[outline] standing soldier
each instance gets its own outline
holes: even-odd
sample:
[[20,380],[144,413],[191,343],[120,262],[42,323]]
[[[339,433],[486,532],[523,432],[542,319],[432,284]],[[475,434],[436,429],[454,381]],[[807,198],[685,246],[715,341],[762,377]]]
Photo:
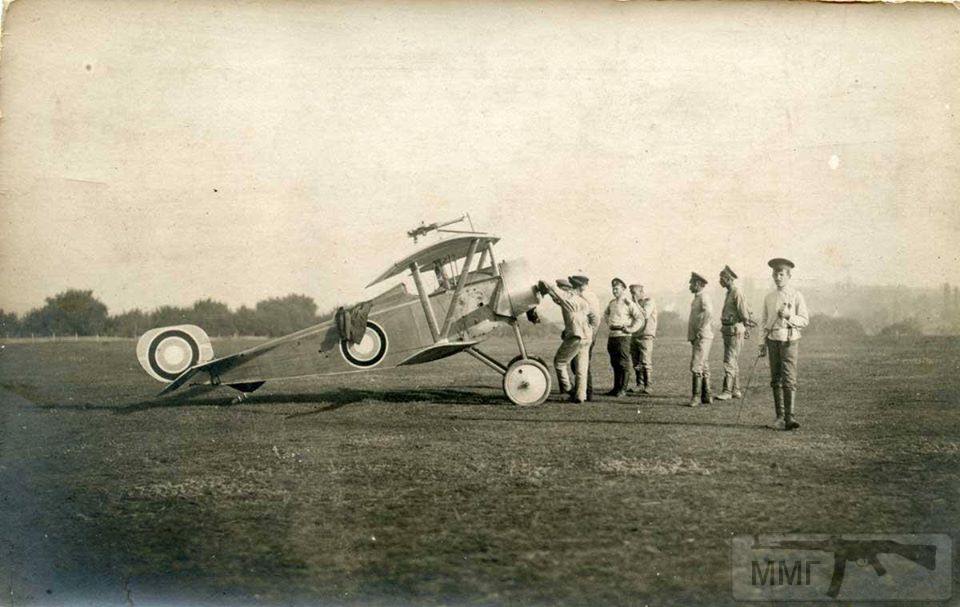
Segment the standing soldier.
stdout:
[[688,325],[688,339],[692,346],[691,368],[692,378],[692,398],[687,406],[694,407],[711,402],[710,389],[709,352],[714,337],[711,322],[713,314],[712,306],[708,298],[704,296],[703,291],[708,282],[704,277],[692,271],[689,283],[689,289],[694,295],[692,302]]
[[[588,402],[593,400],[593,373],[592,357],[597,338],[602,312],[600,300],[593,290],[589,288],[589,278],[581,275],[568,276],[568,281],[572,284],[574,288],[579,288],[581,296],[587,301],[590,309],[590,323],[593,334],[588,353],[588,362],[587,385],[586,399]],[[571,368],[575,374],[577,371],[578,357],[572,360]]]
[[809,316],[804,297],[789,284],[795,264],[791,261],[780,257],[769,260],[776,289],[767,294],[764,300],[763,321],[765,340],[761,348],[761,356],[765,351],[769,358],[770,370],[776,417],[774,424],[777,429],[792,430],[801,427],[795,418],[798,353],[798,343],[801,329],[808,325]]
[[609,334],[607,347],[614,374],[614,388],[606,395],[618,397],[625,395],[627,379],[632,366],[631,361],[630,345],[632,334],[641,328],[643,321],[643,313],[639,306],[628,296],[625,281],[615,277],[611,282],[613,299],[609,302],[604,315],[609,327]]
[[719,277],[720,283],[727,291],[721,314],[721,330],[724,348],[724,356],[723,360],[724,376],[722,392],[716,396],[717,400],[725,401],[734,398],[742,398],[742,393],[739,387],[739,355],[744,340],[748,335],[748,328],[756,326],[746,302],[745,298],[735,284],[738,275],[727,265],[720,273]]
[[656,335],[658,314],[655,301],[651,298],[646,296],[643,285],[636,284],[630,286],[631,297],[640,307],[644,317],[643,327],[633,335],[631,345],[631,354],[636,375],[637,391],[642,394],[649,394],[651,385],[653,341]]
[[[563,340],[554,357],[554,364],[561,393],[571,393],[571,402],[582,403],[586,398],[589,346],[592,339],[589,316],[589,305],[576,288],[566,279],[560,279],[555,282],[559,288],[554,288],[541,281],[537,284],[540,292],[546,292],[560,306],[564,323],[564,329],[561,336]],[[578,359],[576,374],[576,384],[572,386],[568,366],[574,358]]]

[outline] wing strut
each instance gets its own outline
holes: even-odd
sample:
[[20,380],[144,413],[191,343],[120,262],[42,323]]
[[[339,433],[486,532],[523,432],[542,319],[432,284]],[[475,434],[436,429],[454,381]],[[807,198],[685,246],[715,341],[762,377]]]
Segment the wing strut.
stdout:
[[477,248],[480,241],[479,239],[474,239],[470,243],[460,276],[456,286],[448,309],[445,315],[445,319],[439,335],[443,338],[447,338],[453,318],[454,312],[457,306],[457,302],[465,284]]
[[423,285],[417,262],[410,263],[409,269],[414,280],[423,310],[426,316],[429,328],[432,336],[435,343],[439,341],[440,335],[435,315]]
[[[514,319],[510,323],[512,327],[518,347],[520,353],[523,358],[527,358],[527,353],[521,332],[517,321]],[[489,253],[491,264],[494,270],[494,275],[500,278],[501,274],[500,269],[494,256],[493,247],[493,243],[488,243],[484,253],[484,258],[488,252]],[[505,291],[505,293],[509,301],[509,293]],[[510,306],[512,308],[512,302]]]

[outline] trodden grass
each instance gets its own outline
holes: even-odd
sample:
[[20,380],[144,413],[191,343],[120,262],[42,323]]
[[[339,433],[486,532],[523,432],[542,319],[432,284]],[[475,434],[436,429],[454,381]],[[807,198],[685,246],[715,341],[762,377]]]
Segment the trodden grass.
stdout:
[[[960,460],[960,340],[932,337],[909,342],[846,342],[808,337],[801,344],[800,432],[781,433],[763,428],[772,416],[765,362],[761,362],[740,423],[736,424],[738,401],[694,410],[680,406],[688,400],[687,344],[663,338],[656,345],[655,394],[574,406],[556,397],[540,408],[518,409],[505,402],[497,376],[467,356],[400,370],[267,384],[246,403],[230,406],[231,391],[224,389],[189,398],[152,399],[160,386],[139,369],[132,342],[9,344],[0,349],[2,444],[4,601],[13,604],[260,604],[731,605],[729,550],[732,535],[773,533],[949,533],[957,537]],[[613,381],[602,346],[595,357],[600,389]],[[511,342],[499,339],[485,348],[505,360],[515,355]],[[550,361],[555,340],[530,343],[531,351]],[[716,388],[721,374],[719,342],[711,353]],[[218,355],[249,344],[216,342]],[[750,347],[741,364],[748,373],[753,352]]]

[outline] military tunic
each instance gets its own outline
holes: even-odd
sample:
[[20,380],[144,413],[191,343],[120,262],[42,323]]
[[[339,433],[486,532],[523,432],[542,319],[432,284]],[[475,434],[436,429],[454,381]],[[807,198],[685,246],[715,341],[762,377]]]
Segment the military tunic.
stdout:
[[637,331],[643,326],[644,319],[643,310],[624,292],[620,297],[610,300],[605,312],[605,318],[610,329],[607,346],[614,375],[614,386],[612,392],[621,393],[625,388],[629,371],[632,365],[630,347],[632,334]]
[[691,309],[688,324],[688,331],[687,338],[692,344],[691,373],[703,375],[705,379],[709,377],[709,352],[714,336],[711,324],[713,316],[713,309],[709,299],[704,296],[703,292],[695,294],[691,304]]
[[635,370],[652,369],[652,358],[653,342],[656,336],[658,317],[656,302],[651,298],[645,298],[638,302],[644,317],[644,323],[641,329],[633,334],[631,349],[631,354]]
[[548,285],[548,292],[553,300],[560,306],[564,323],[563,340],[554,357],[554,366],[557,374],[560,392],[568,392],[571,388],[572,384],[569,372],[569,366],[572,360],[577,359],[576,378],[576,398],[582,401],[586,399],[589,349],[593,336],[589,303],[578,293],[561,291]]
[[724,354],[723,363],[725,376],[724,381],[724,393],[728,390],[738,393],[739,357],[747,326],[754,326],[751,313],[742,292],[735,286],[731,286],[727,291],[721,315],[721,330],[724,347]]
[[[788,285],[781,289],[777,289],[767,294],[764,301],[763,324],[771,373],[771,387],[792,390],[796,389],[797,381],[798,342],[801,337],[801,330],[809,324],[809,313],[803,296],[795,289]],[[787,310],[791,316],[788,320],[780,317],[780,310]]]
[[[601,319],[603,312],[599,297],[588,287],[584,287],[580,294],[588,303],[592,316],[591,327],[593,330],[593,337],[590,342],[587,359],[588,363],[586,398],[591,401],[593,394],[593,370],[592,357]],[[571,369],[575,375],[578,371],[579,358],[574,358],[571,362]]]

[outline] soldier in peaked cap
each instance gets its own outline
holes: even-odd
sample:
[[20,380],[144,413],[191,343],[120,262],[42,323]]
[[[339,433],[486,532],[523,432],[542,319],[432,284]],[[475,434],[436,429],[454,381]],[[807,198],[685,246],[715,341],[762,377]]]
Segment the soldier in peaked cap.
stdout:
[[[581,295],[588,303],[591,315],[590,320],[591,328],[593,332],[593,336],[589,347],[587,359],[588,364],[586,398],[588,402],[593,400],[593,369],[592,358],[594,347],[596,343],[602,312],[600,300],[589,286],[589,278],[582,275],[574,275],[567,278],[569,282],[579,289]],[[571,361],[571,368],[574,373],[578,372],[579,357]]]
[[800,427],[796,419],[796,402],[798,347],[801,331],[809,322],[809,313],[803,296],[789,284],[792,277],[793,262],[783,258],[775,258],[768,261],[777,288],[767,294],[764,300],[763,315],[764,343],[761,347],[761,355],[768,354],[776,417],[774,424],[777,429],[792,430]]
[[644,286],[639,284],[630,285],[631,297],[640,307],[644,317],[643,327],[633,334],[631,344],[631,355],[636,375],[637,392],[644,394],[650,394],[652,367],[652,351],[657,328],[658,315],[655,301],[645,293]]
[[[592,333],[589,306],[587,302],[581,295],[578,288],[573,286],[571,282],[565,279],[558,279],[556,288],[541,281],[538,286],[541,292],[547,292],[554,301],[560,306],[564,323],[564,329],[561,336],[563,340],[554,357],[554,364],[561,393],[571,393],[571,401],[579,403],[586,399],[587,375],[588,368],[586,364]],[[578,358],[581,362],[576,371],[576,383],[572,384],[569,372],[570,361]]]
[[720,283],[727,291],[721,314],[721,331],[724,348],[724,356],[723,360],[724,376],[722,392],[715,398],[720,401],[743,397],[739,387],[739,357],[742,344],[748,333],[748,328],[756,326],[746,302],[745,298],[734,282],[737,278],[737,274],[727,265],[720,273],[719,278]]
[[714,335],[711,323],[713,315],[713,309],[709,299],[705,297],[703,291],[708,282],[702,275],[692,271],[689,281],[689,289],[694,294],[688,324],[688,339],[692,346],[691,366],[692,382],[692,396],[688,406],[696,407],[702,404],[709,404],[711,400],[709,381],[710,375],[708,358]]
[[614,375],[614,387],[606,395],[618,397],[625,395],[627,379],[632,365],[630,347],[632,335],[642,328],[644,320],[643,312],[637,304],[632,300],[627,292],[626,282],[619,278],[614,278],[611,282],[613,298],[609,303],[605,311],[604,316],[609,328],[609,334],[607,346]]

